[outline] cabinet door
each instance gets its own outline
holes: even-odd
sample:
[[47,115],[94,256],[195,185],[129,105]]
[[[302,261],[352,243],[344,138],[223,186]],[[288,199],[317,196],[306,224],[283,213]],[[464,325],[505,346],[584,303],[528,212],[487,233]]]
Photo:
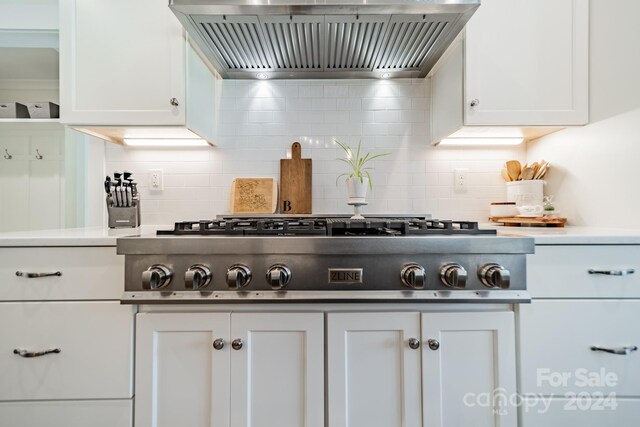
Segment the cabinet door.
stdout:
[[[555,125],[584,124],[588,122],[588,0],[483,0],[481,6],[466,26],[465,54],[465,124],[470,125]],[[480,101],[476,107],[470,106],[473,99]]]
[[332,427],[413,427],[420,426],[422,419],[421,406],[420,351],[409,347],[409,338],[419,339],[420,323],[419,313],[328,313],[327,319],[328,389],[328,424]]
[[[230,314],[205,313],[143,313],[137,315],[135,396],[135,427],[171,427],[178,426],[201,427],[227,427],[229,423],[229,365],[230,347],[228,343]],[[213,342],[221,337],[226,343],[219,351],[213,347]]]
[[[185,70],[185,42],[181,25],[168,7],[166,0],[112,0],[108,1],[90,0],[60,0],[60,82],[61,122],[71,124],[116,125],[183,125],[185,121]],[[170,101],[174,97],[179,105],[174,107]]]
[[512,312],[486,312],[482,313],[422,313],[423,371],[423,407],[425,415],[424,427],[452,427],[463,426],[486,427],[517,427],[517,407],[506,406],[504,399],[510,399],[516,392],[514,316]]
[[241,427],[324,427],[324,341],[322,313],[239,313],[232,316],[231,340],[242,340],[242,347],[233,347],[231,362],[231,425]]

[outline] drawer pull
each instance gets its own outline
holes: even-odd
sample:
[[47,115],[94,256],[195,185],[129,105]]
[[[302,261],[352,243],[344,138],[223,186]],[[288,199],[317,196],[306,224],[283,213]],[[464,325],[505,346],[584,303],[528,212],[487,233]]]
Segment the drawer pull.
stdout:
[[619,355],[627,355],[633,352],[638,350],[638,346],[630,346],[619,348],[605,348],[593,346],[591,346],[590,350],[594,351],[598,351]]
[[619,276],[623,276],[630,275],[635,273],[635,269],[617,270],[600,270],[590,269],[587,273],[594,275],[604,275]]
[[33,273],[18,271],[16,271],[16,276],[30,278],[39,278],[44,277],[59,276],[63,275],[61,271],[58,271],[50,273]]
[[61,352],[61,348],[54,348],[56,349],[52,349],[38,352],[31,352],[27,350],[19,349],[14,349],[13,352],[15,354],[25,358],[30,358],[43,356],[49,354],[56,353],[56,354]]

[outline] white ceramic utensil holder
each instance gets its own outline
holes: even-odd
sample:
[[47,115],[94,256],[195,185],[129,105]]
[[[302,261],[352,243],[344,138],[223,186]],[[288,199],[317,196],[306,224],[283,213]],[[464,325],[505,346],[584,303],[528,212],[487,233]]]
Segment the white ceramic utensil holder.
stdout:
[[543,190],[544,180],[524,180],[522,181],[515,181],[506,183],[507,187],[507,201],[516,202],[516,206],[522,206],[543,205]]

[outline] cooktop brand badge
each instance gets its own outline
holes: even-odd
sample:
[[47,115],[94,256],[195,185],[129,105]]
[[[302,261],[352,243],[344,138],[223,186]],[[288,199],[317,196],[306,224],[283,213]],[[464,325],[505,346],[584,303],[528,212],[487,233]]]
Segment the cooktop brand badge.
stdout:
[[329,268],[328,273],[328,284],[363,284],[363,268]]

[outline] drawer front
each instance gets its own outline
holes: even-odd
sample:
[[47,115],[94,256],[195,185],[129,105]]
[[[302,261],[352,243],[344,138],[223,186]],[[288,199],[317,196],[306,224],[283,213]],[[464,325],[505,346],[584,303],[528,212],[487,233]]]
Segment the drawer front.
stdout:
[[[632,246],[594,245],[592,246],[537,246],[535,254],[528,256],[527,275],[527,287],[532,297],[607,298],[640,298],[640,246]],[[600,274],[589,274],[590,269],[601,271],[620,271],[625,272],[630,269],[634,269],[636,273],[619,276]]]
[[620,396],[640,396],[640,350],[621,355],[591,350],[591,346],[606,348],[640,347],[640,300],[534,300],[531,304],[518,306],[521,393],[542,393],[546,395],[557,395],[569,392],[599,392],[607,394],[613,392]]
[[609,399],[600,397],[590,398],[583,398],[577,399],[550,399],[546,404],[540,399],[535,400],[527,399],[521,407],[521,427],[569,427],[573,426],[586,427],[601,427],[605,426],[626,427],[636,427],[640,418],[640,399],[617,398]]
[[56,426],[73,427],[132,427],[132,400],[113,400],[99,401],[84,400],[82,401],[45,401],[23,402],[0,402],[0,424],[4,427],[52,427]]
[[[0,400],[128,398],[132,397],[132,373],[133,307],[121,305],[117,302],[48,302],[44,303],[0,303],[0,379]],[[52,353],[36,357],[23,357],[13,352],[17,349],[32,352],[60,349],[60,353]]]
[[[93,247],[87,248],[65,247],[55,248],[0,248],[0,301],[57,300],[120,299],[124,289],[124,257],[117,255],[115,247]],[[54,273],[60,271],[60,276],[28,278],[26,273]],[[23,272],[22,276],[15,275],[18,271]]]

